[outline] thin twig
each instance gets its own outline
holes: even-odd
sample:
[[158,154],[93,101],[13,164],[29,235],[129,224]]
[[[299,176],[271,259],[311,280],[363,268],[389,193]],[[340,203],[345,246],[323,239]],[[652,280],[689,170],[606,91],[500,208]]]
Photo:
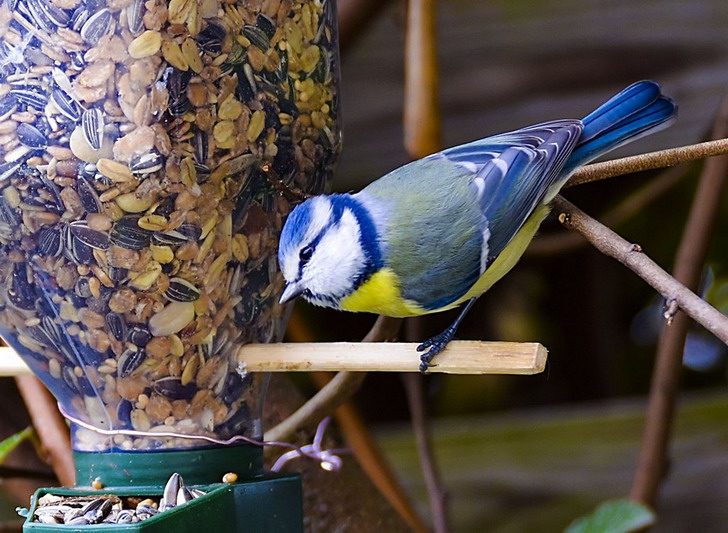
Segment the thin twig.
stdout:
[[[438,98],[438,75],[435,0],[409,0],[407,4],[407,22],[405,43],[404,132],[404,144],[410,158],[418,159],[441,149],[441,122]],[[427,421],[426,405],[421,390],[421,376],[405,374],[403,379],[407,393],[423,476],[428,493],[435,533],[444,533],[448,531],[448,509],[445,495],[446,491],[441,481],[431,443],[430,435],[431,429]],[[411,319],[407,326],[412,325]]]
[[412,373],[405,373],[402,377],[412,420],[413,431],[417,444],[423,476],[427,489],[432,516],[434,531],[438,533],[446,533],[449,529],[448,493],[441,477],[435,456],[431,437],[432,431],[429,417],[426,408],[426,402],[423,392],[423,376]]
[[58,410],[56,401],[36,376],[17,376],[16,381],[18,388],[30,415],[35,430],[48,457],[44,458],[51,466],[62,485],[71,486],[75,483],[75,468],[73,460],[68,426]]
[[566,184],[565,188],[626,174],[674,166],[678,164],[690,161],[728,153],[728,138],[700,143],[637,155],[593,164],[582,167],[577,170]]
[[[318,422],[330,414],[340,405],[349,399],[358,389],[366,376],[366,372],[340,372],[315,395],[296,411],[287,418],[265,433],[265,440],[286,441],[292,440],[298,430]],[[399,320],[380,316],[363,341],[368,342],[384,342],[396,338],[400,324]]]
[[580,233],[593,245],[604,254],[616,259],[632,270],[662,295],[668,303],[675,301],[680,308],[723,342],[728,344],[728,318],[672,277],[645,254],[639,245],[629,243],[607,227],[587,215],[562,197],[558,196],[553,200],[554,209],[559,215],[559,220],[563,225]]
[[328,416],[340,405],[349,399],[358,389],[366,376],[365,372],[340,372],[311,399],[296,411],[273,428],[265,432],[265,441],[289,441],[293,439],[297,431]]
[[[690,167],[689,165],[680,165],[663,172],[630,194],[617,205],[599,217],[603,224],[611,228],[618,226],[635,215],[641,212],[648,206],[668,192],[685,177]],[[582,236],[574,232],[561,232],[536,237],[526,250],[526,257],[532,257],[547,256],[569,252],[582,247],[589,243]]]
[[[686,315],[678,312],[674,317],[670,327],[664,327],[660,335],[647,410],[644,434],[637,468],[630,495],[634,499],[650,505],[655,503],[661,482],[667,470],[667,455],[680,379],[685,341],[690,321]],[[719,214],[728,175],[728,155],[706,160],[675,259],[674,277],[693,291],[698,291],[715,225]],[[723,103],[713,128],[712,137],[722,138],[728,136],[728,97]]]
[[[428,530],[417,513],[409,497],[397,478],[381,449],[367,427],[359,411],[353,403],[349,402],[342,405],[335,411],[335,415],[338,427],[344,435],[347,443],[372,482],[403,519],[414,533],[426,533]],[[311,373],[318,386],[322,387],[327,383],[326,378],[322,372]]]

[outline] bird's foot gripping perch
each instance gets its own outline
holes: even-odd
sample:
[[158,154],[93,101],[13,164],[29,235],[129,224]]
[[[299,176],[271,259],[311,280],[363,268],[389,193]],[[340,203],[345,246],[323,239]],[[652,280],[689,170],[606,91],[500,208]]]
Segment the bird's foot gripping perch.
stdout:
[[422,352],[428,350],[420,356],[420,360],[419,371],[424,374],[432,366],[431,362],[434,357],[445,349],[448,344],[454,337],[456,328],[451,325],[451,326],[441,333],[423,342],[417,347],[417,351]]
[[445,349],[449,342],[453,339],[458,327],[465,316],[475,303],[476,298],[472,298],[466,304],[460,312],[458,316],[452,324],[441,333],[421,343],[417,348],[418,353],[430,348],[420,358],[421,362],[419,368],[420,373],[425,373],[431,365],[432,366],[431,362],[434,357]]

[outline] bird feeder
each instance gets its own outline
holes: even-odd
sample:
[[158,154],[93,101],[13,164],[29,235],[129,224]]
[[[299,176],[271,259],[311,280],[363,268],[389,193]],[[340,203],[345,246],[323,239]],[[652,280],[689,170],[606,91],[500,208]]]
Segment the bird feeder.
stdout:
[[[276,300],[283,286],[276,259],[277,235],[294,198],[323,191],[339,152],[337,39],[334,0],[23,0],[3,2],[0,12],[0,333],[51,391],[71,423],[77,480],[75,488],[41,488],[34,497],[23,530],[75,530],[62,523],[70,506],[69,524],[127,531],[302,531],[300,479],[264,473],[262,449],[241,440],[262,438],[261,409],[268,376],[250,372],[235,356],[242,345],[280,340],[286,316]],[[41,504],[59,507],[57,512],[41,511]]]

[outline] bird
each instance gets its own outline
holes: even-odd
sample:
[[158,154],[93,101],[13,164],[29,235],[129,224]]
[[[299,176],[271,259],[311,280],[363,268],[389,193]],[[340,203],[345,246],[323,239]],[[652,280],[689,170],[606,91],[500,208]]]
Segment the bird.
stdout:
[[677,105],[663,94],[656,81],[636,81],[583,118],[554,120],[495,135],[440,151],[399,167],[376,180],[357,193],[318,195],[301,202],[291,211],[280,233],[278,255],[279,265],[286,283],[279,300],[282,305],[300,296],[314,305],[354,312],[368,312],[394,317],[411,317],[463,307],[454,322],[441,333],[421,343],[416,350],[421,353],[419,368],[425,374],[437,354],[444,350],[474,302],[517,263],[549,212],[549,204],[577,168],[616,148],[669,126],[677,116]]

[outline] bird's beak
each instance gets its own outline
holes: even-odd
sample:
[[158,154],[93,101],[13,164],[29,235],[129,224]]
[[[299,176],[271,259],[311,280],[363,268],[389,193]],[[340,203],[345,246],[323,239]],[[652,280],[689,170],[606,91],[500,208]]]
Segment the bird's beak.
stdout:
[[298,296],[304,291],[304,287],[294,282],[287,283],[283,292],[279,300],[280,304],[284,304],[294,299]]

